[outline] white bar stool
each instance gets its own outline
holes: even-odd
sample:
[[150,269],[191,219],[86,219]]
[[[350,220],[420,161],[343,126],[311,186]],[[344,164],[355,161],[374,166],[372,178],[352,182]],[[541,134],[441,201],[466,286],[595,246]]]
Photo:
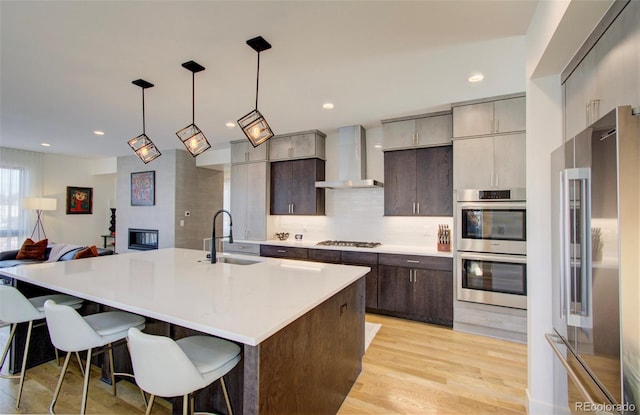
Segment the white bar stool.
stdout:
[[[86,409],[91,360],[92,356],[108,351],[109,357],[113,394],[116,395],[116,388],[115,375],[131,376],[130,374],[114,373],[113,343],[126,339],[127,331],[133,327],[140,329],[145,328],[145,321],[144,317],[134,314],[121,311],[109,311],[81,317],[72,307],[57,304],[50,300],[45,302],[44,307],[48,327],[51,339],[55,347],[67,353],[54,394],[50,407],[50,413],[54,413],[54,409],[70,359],[71,353],[87,350],[87,356],[86,367],[84,371],[84,379],[81,409],[81,414],[85,413]],[[92,355],[92,349],[108,347]]]
[[44,303],[48,300],[53,300],[59,303],[75,308],[80,308],[84,300],[72,296],[61,294],[57,294],[35,297],[28,299],[15,287],[7,285],[0,285],[0,321],[11,324],[10,334],[2,355],[0,362],[0,370],[3,366],[5,361],[18,324],[28,322],[27,338],[26,339],[20,375],[12,375],[0,374],[0,378],[11,379],[20,378],[18,393],[16,399],[16,409],[18,409],[21,401],[28,353],[29,349],[32,330],[34,326],[34,321],[45,319],[44,308]]
[[214,337],[208,336],[191,336],[175,341],[171,338],[146,334],[135,328],[129,329],[128,342],[136,382],[140,388],[151,395],[147,408],[146,415],[150,413],[155,396],[168,397],[183,396],[183,414],[189,414],[189,407],[193,413],[193,392],[205,387],[220,379],[229,415],[233,414],[223,376],[236,366],[241,359],[239,346],[232,342]]

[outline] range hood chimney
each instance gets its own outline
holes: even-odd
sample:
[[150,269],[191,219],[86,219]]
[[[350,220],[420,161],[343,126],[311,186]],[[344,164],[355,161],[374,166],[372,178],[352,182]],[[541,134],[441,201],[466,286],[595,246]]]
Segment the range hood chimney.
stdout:
[[382,187],[384,183],[371,179],[365,179],[366,175],[366,133],[362,126],[357,125],[353,126],[342,127],[338,129],[338,142],[339,180],[335,181],[323,181],[315,182],[315,188],[347,189],[352,188],[373,188]]

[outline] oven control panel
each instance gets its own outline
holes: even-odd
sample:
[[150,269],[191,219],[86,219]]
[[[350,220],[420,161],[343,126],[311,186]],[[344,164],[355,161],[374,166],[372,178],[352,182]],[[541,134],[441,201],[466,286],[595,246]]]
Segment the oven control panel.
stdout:
[[478,200],[488,200],[507,199],[507,200],[511,199],[511,190],[478,190]]

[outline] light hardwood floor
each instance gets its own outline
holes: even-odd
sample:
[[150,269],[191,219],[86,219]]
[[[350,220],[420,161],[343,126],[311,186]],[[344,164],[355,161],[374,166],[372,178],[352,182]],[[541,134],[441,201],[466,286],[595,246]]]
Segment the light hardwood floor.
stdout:
[[[457,332],[443,327],[376,315],[367,314],[366,321],[383,324],[364,357],[362,373],[339,411],[339,415],[374,414],[492,414],[525,414],[525,392],[527,377],[526,345]],[[0,413],[47,413],[52,393],[60,370],[53,361],[27,371],[21,407],[17,412],[14,407],[18,381],[0,379]],[[127,382],[118,382],[118,397],[113,397],[109,386],[99,381],[99,371],[94,367],[91,379],[88,406],[88,414],[144,414],[142,397],[137,389]],[[56,409],[58,413],[78,413],[82,379],[77,363],[71,363]],[[152,414],[170,414],[170,408],[166,401],[158,400],[154,406]],[[0,341],[3,346],[7,329],[0,329]]]

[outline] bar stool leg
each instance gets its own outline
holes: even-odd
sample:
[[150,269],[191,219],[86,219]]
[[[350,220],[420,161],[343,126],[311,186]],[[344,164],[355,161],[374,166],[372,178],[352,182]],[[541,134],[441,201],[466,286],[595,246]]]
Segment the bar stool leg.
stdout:
[[87,359],[83,387],[83,393],[81,407],[81,414],[85,414],[86,412],[88,389],[90,374],[91,355],[92,349],[87,350]]
[[53,397],[52,401],[49,408],[49,412],[52,414],[55,414],[54,409],[60,391],[68,366],[70,360],[71,352],[67,352],[63,365]]
[[80,357],[79,352],[75,352],[79,366],[82,376],[84,376],[84,367],[82,363],[82,361]]
[[115,371],[114,360],[112,344],[108,344],[107,347],[108,347],[109,361],[111,375],[112,391],[114,396],[118,395],[117,394],[117,389],[115,377]]
[[17,327],[17,323],[15,323],[11,325],[10,335],[9,336],[2,355],[2,359],[0,362],[0,370],[4,364],[9,349]]
[[150,415],[152,406],[153,406],[154,398],[155,400],[155,395],[150,395],[149,402],[148,400],[147,408],[145,414],[146,415]]
[[220,377],[220,379],[224,396],[227,407],[228,413],[228,415],[233,415],[233,413],[229,399],[227,388],[223,377]]
[[33,325],[33,320],[29,321],[29,322],[24,352],[20,377],[19,389],[18,389],[16,405],[16,409],[18,409],[20,404],[23,387],[26,368],[27,357],[30,343],[30,339],[32,331]]

